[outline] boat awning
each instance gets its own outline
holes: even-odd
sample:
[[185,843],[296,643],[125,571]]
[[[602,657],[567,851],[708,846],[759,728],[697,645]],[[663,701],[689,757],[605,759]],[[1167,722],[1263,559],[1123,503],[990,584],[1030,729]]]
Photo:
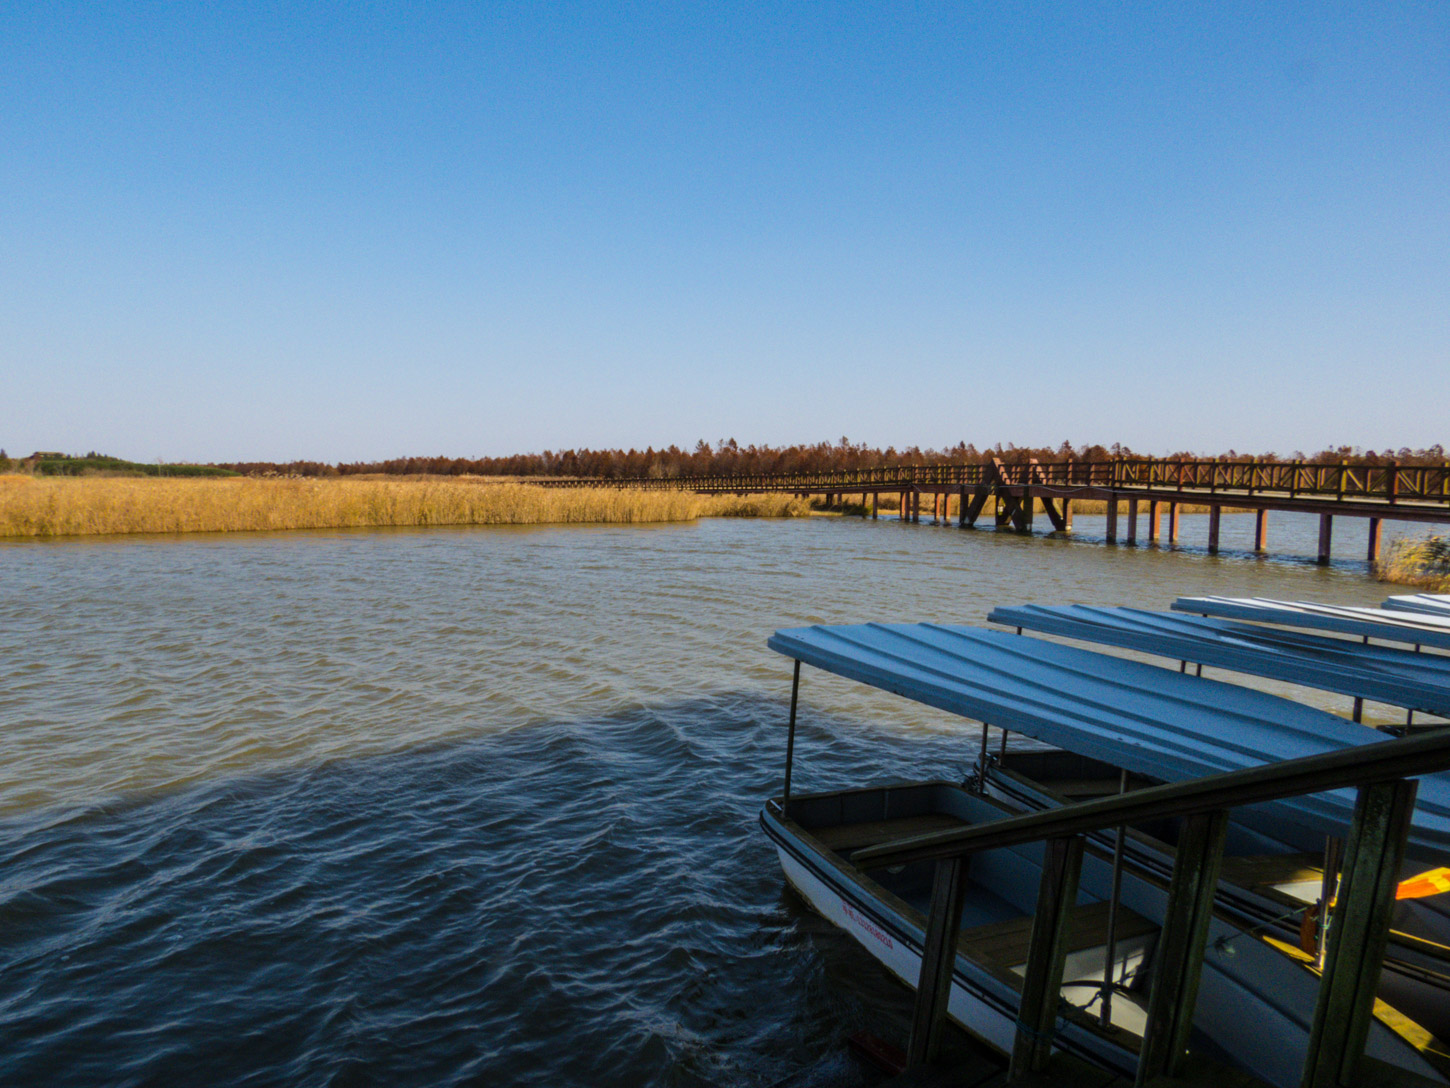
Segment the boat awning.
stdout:
[[1442,617],[1425,613],[1256,598],[1209,597],[1180,597],[1172,603],[1173,610],[1220,617],[1329,631],[1365,637],[1450,649],[1450,616]]
[[[801,662],[937,708],[1025,735],[1166,781],[1178,781],[1365,744],[1394,743],[1384,735],[1325,712],[1258,691],[1150,665],[1008,633],[963,626],[928,624],[868,624],[783,629],[770,636],[768,647]],[[1422,778],[1409,848],[1415,854],[1443,857],[1450,844],[1450,774]],[[1275,801],[1256,808],[1270,817],[1331,834],[1342,834],[1352,817],[1352,790]]]
[[1056,636],[1097,643],[1188,661],[1395,705],[1450,716],[1450,655],[1432,655],[1303,632],[1167,612],[1156,612],[1124,607],[1096,607],[1077,604],[1055,606],[1029,605],[995,608],[987,618],[993,622]]
[[1425,613],[1438,616],[1450,617],[1450,594],[1413,594],[1392,596],[1383,601],[1382,607],[1389,610]]

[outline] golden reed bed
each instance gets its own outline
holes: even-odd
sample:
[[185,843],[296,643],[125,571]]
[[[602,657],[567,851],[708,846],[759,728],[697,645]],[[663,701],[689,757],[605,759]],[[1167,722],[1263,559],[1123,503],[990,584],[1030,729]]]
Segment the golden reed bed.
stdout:
[[809,503],[785,495],[705,496],[673,491],[651,492],[581,488],[549,489],[521,484],[473,480],[199,479],[175,478],[57,478],[0,475],[0,537],[37,537],[114,534],[244,531],[413,526],[679,522],[714,516],[777,517],[804,516],[810,513]]

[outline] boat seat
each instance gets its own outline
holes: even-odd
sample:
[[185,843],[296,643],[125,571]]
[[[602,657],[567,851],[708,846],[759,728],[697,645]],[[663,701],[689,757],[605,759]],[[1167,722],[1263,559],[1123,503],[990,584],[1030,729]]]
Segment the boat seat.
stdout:
[[1317,881],[1322,880],[1323,864],[1322,855],[1304,853],[1288,854],[1233,856],[1225,855],[1222,860],[1221,879],[1245,888],[1258,888]]
[[966,821],[949,814],[930,813],[916,816],[882,820],[858,822],[812,829],[807,832],[829,850],[841,853],[912,836],[966,826]]
[[[961,933],[958,944],[959,951],[978,963],[1001,970],[1008,970],[1026,963],[1033,921],[1031,914],[1017,918],[975,927]],[[1100,901],[1078,906],[1073,911],[1067,945],[1068,953],[1106,945],[1109,903]],[[1157,933],[1160,927],[1147,918],[1120,904],[1117,918],[1116,939],[1122,946],[1135,939]]]

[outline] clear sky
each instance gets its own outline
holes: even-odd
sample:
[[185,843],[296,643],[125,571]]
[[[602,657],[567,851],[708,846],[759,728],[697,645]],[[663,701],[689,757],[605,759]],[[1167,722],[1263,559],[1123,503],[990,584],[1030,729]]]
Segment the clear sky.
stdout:
[[407,454],[487,455],[562,447],[855,440],[875,444],[1122,442],[1151,453],[1450,443],[1450,3],[1373,4],[598,4],[8,3],[0,11],[0,444],[10,452],[98,450],[140,460],[367,459]]

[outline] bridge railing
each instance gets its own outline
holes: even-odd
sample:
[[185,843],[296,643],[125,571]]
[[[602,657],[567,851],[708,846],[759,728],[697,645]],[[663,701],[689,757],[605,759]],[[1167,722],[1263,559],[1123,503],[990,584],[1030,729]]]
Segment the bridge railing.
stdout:
[[529,482],[548,487],[595,486],[652,490],[691,490],[704,493],[753,492],[847,493],[922,488],[1005,486],[1036,486],[1127,491],[1175,491],[1231,495],[1273,494],[1299,498],[1450,504],[1450,464],[1402,466],[1392,461],[1381,465],[1319,464],[1292,462],[1144,459],[1117,459],[1105,461],[954,463],[818,472],[754,473],[618,478],[534,479]]

